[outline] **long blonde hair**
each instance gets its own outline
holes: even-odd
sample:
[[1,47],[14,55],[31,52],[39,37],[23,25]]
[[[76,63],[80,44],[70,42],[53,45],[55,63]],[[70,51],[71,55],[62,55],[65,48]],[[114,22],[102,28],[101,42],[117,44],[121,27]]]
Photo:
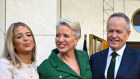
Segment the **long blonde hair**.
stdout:
[[16,50],[15,48],[14,50],[13,38],[14,40],[14,31],[17,27],[21,26],[25,26],[26,27],[31,31],[35,45],[34,49],[32,50],[31,61],[34,62],[36,61],[36,44],[35,39],[33,33],[29,27],[29,26],[24,23],[20,22],[15,23],[11,24],[11,25],[8,30],[7,33],[5,43],[3,52],[2,57],[8,59],[12,64],[18,68],[22,67],[21,66],[21,60],[19,55],[17,51]]

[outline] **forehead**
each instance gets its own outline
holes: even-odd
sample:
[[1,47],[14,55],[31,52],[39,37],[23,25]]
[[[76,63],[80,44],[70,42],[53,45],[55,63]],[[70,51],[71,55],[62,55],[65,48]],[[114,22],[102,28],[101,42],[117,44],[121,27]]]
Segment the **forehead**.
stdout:
[[14,31],[22,31],[26,30],[30,31],[30,29],[28,27],[24,26],[18,26],[17,29],[16,27]]
[[126,22],[124,18],[122,17],[117,16],[110,18],[108,21],[108,23],[124,23],[125,25]]
[[14,29],[14,33],[25,32],[31,32],[29,28],[25,26],[20,26]]
[[111,27],[116,28],[121,28],[119,27],[124,28],[126,27],[126,22],[124,18],[120,17],[113,17],[111,18],[110,18],[107,24],[108,29],[109,28],[113,28]]
[[59,27],[58,25],[57,31],[73,31],[72,28],[67,25],[60,25]]

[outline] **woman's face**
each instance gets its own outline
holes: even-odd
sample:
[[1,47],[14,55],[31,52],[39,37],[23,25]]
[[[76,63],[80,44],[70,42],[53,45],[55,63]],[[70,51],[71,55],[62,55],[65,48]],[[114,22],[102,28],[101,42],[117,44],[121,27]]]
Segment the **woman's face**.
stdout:
[[74,32],[69,26],[65,25],[61,25],[57,28],[56,32],[56,36],[55,40],[57,48],[58,48],[59,52],[63,53],[74,52],[75,45],[76,45],[79,39],[80,38],[75,38],[74,36]]
[[21,26],[17,27],[14,31],[14,38],[13,39],[14,47],[19,54],[31,54],[32,51],[35,46],[34,44],[34,40],[31,32],[27,27],[24,26]]

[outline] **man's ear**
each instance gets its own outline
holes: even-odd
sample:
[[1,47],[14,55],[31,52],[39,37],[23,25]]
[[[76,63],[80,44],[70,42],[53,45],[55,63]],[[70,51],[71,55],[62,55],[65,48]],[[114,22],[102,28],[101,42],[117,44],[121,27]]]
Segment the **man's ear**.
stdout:
[[127,39],[127,41],[131,33],[130,29],[127,33],[128,34]]

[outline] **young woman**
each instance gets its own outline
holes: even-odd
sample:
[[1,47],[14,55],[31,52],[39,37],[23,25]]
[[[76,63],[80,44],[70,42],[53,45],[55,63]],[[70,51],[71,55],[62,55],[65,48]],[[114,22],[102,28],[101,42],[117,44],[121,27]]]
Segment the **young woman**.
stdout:
[[4,50],[2,58],[0,60],[0,79],[39,79],[38,73],[37,72],[37,68],[34,63],[36,60],[36,45],[35,41],[34,36],[30,28],[26,24],[21,22],[16,22],[18,23],[12,23],[7,32],[7,36],[6,37]]

